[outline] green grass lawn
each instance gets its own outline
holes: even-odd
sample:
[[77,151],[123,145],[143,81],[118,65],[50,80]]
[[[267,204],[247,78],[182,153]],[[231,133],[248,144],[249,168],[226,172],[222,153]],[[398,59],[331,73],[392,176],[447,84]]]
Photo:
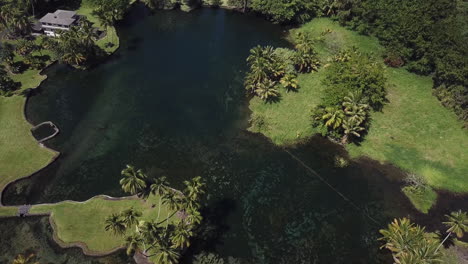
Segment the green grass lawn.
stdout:
[[[137,198],[133,198],[121,200],[113,200],[105,199],[102,195],[91,199],[83,203],[70,201],[66,201],[55,204],[45,205],[36,205],[31,208],[30,214],[38,214],[51,213],[51,217],[55,225],[54,232],[55,236],[62,242],[62,246],[69,246],[79,242],[86,244],[87,249],[85,253],[97,254],[111,251],[124,245],[125,236],[119,236],[105,230],[105,218],[114,213],[119,213],[124,210],[132,207],[143,213],[141,220],[156,220],[158,211],[159,196],[151,196],[147,202]],[[168,214],[173,214],[163,205],[161,209],[160,221],[166,218]],[[134,233],[134,228],[128,231]],[[153,204],[157,206],[152,208]]]
[[[406,171],[423,176],[431,187],[456,192],[468,193],[468,133],[450,110],[444,108],[431,93],[433,84],[431,78],[410,73],[403,69],[386,68],[389,84],[388,95],[389,102],[381,112],[373,113],[371,128],[362,145],[348,145],[347,148],[352,157],[367,156],[383,163],[391,163]],[[251,99],[250,106],[255,120],[262,120],[260,127],[255,121],[249,130],[262,133],[278,145],[286,145],[296,143],[317,133],[311,126],[310,109],[320,103],[323,92],[326,88],[320,83],[327,69],[323,65],[319,72],[301,75],[299,79],[300,89],[298,93],[286,93],[282,91],[282,97],[279,103],[266,104],[257,98]],[[324,65],[328,56],[339,49],[354,46],[363,52],[372,53],[380,58],[383,50],[375,38],[361,35],[342,27],[328,18],[318,18],[293,31],[311,32],[315,37],[329,28],[332,32],[324,37],[324,41],[317,43],[316,48]],[[431,195],[426,198],[435,200],[435,196]]]
[[56,154],[50,150],[40,147],[30,132],[31,126],[23,117],[23,110],[25,102],[25,98],[21,96],[14,96],[10,97],[0,97],[0,144],[1,148],[0,155],[0,192],[4,189],[5,185],[12,181],[28,175],[42,168],[49,163]]

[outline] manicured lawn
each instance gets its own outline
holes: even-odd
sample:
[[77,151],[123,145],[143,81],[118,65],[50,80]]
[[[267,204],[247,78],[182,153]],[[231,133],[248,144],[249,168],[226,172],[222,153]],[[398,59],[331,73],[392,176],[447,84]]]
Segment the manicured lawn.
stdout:
[[0,97],[0,144],[1,148],[0,155],[0,191],[2,191],[6,184],[12,181],[28,175],[42,168],[49,163],[56,153],[41,147],[33,137],[30,131],[31,125],[23,118],[23,111],[25,98],[21,96],[13,96],[11,97]]
[[[352,157],[367,156],[384,163],[391,163],[406,171],[423,176],[431,187],[456,192],[468,192],[468,132],[462,129],[462,125],[451,111],[443,107],[440,103],[431,93],[433,84],[431,78],[410,73],[403,69],[386,68],[389,83],[388,96],[389,102],[381,112],[371,114],[373,121],[370,131],[361,145],[348,145],[347,147]],[[322,92],[325,88],[320,81],[327,67],[323,65],[319,72],[299,76],[300,89],[298,93],[286,93],[282,90],[282,97],[280,103],[265,104],[257,98],[251,99],[250,108],[258,121],[258,115],[263,122],[261,127],[254,125],[250,130],[262,133],[271,139],[275,144],[282,145],[296,143],[302,139],[312,136],[316,132],[311,127],[310,111],[313,106],[320,103]],[[321,33],[330,28],[331,33],[326,35],[323,42],[318,43],[316,47],[324,65],[328,62],[326,60],[332,52],[342,48],[355,46],[361,51],[378,55],[382,54],[382,48],[375,38],[360,35],[344,28],[327,18],[315,19],[296,30],[309,32],[318,37]],[[428,199],[436,199],[431,194]]]
[[[76,11],[78,14],[86,16],[87,18],[90,22],[94,23],[94,27],[97,27],[107,32],[107,35],[103,38],[97,41],[96,44],[108,53],[111,53],[118,49],[119,45],[119,38],[117,35],[116,29],[113,26],[106,29],[106,28],[102,27],[100,22],[98,18],[92,14],[93,10],[93,8],[89,6],[85,5],[83,5]],[[108,45],[110,42],[112,45]]]
[[[102,196],[97,196],[83,203],[70,201],[66,201],[55,204],[47,205],[36,205],[31,208],[30,213],[35,214],[51,213],[52,220],[55,224],[55,235],[63,242],[64,246],[69,246],[74,243],[81,242],[85,244],[89,250],[85,253],[104,253],[123,246],[125,237],[121,236],[115,235],[110,232],[105,231],[105,218],[114,213],[119,213],[124,210],[132,207],[137,210],[143,213],[141,220],[156,220],[158,211],[159,196],[153,196],[146,202],[137,198],[131,198],[123,200],[111,200],[107,199]],[[161,210],[160,221],[166,218],[169,212],[166,206],[162,205]],[[134,233],[134,228],[128,231]],[[153,204],[156,207],[152,208]]]

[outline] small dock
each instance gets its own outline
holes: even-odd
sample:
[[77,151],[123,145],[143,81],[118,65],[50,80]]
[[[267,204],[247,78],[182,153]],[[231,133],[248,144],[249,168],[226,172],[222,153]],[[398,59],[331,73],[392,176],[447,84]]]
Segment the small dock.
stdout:
[[36,140],[41,144],[46,141],[51,139],[57,135],[60,131],[56,125],[52,122],[50,121],[46,121],[37,125],[31,129],[31,132],[33,132],[43,126],[47,125],[51,127],[54,131],[52,134],[48,136],[41,139]]

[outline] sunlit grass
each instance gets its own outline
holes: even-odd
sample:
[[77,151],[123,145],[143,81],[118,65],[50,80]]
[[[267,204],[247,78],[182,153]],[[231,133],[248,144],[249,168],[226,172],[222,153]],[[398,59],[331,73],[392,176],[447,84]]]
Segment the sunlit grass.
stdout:
[[21,96],[14,96],[10,97],[0,97],[0,144],[1,148],[0,155],[0,191],[2,191],[6,184],[12,181],[28,175],[42,168],[50,162],[55,153],[47,149],[41,148],[30,132],[31,126],[23,117],[23,111],[25,102],[25,98]]
[[[159,196],[152,196],[146,202],[141,199],[135,198],[131,198],[120,200],[109,200],[103,196],[99,196],[82,203],[78,202],[66,201],[55,204],[45,205],[36,205],[31,208],[30,214],[38,214],[51,213],[51,218],[54,224],[54,234],[60,241],[63,246],[69,246],[75,243],[85,243],[88,253],[103,253],[111,251],[124,245],[125,236],[117,235],[105,230],[105,218],[110,215],[133,207],[134,209],[143,213],[141,220],[152,220],[156,221],[158,212]],[[168,215],[172,215],[165,205],[162,204],[159,221],[166,219]],[[136,232],[134,227],[126,231],[129,234]]]

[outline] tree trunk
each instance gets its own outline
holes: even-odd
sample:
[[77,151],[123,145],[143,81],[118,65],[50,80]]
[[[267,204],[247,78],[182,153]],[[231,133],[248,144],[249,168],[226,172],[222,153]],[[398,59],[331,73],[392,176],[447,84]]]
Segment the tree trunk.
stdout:
[[160,211],[162,204],[162,199],[160,195],[159,200],[158,212],[156,222],[158,222],[160,217]]
[[345,134],[342,139],[341,142],[344,146],[345,145],[348,143],[348,136],[349,135]]
[[453,232],[449,232],[447,236],[445,238],[439,245],[436,249],[435,251],[436,253],[439,249],[445,242],[450,236],[452,233]]

